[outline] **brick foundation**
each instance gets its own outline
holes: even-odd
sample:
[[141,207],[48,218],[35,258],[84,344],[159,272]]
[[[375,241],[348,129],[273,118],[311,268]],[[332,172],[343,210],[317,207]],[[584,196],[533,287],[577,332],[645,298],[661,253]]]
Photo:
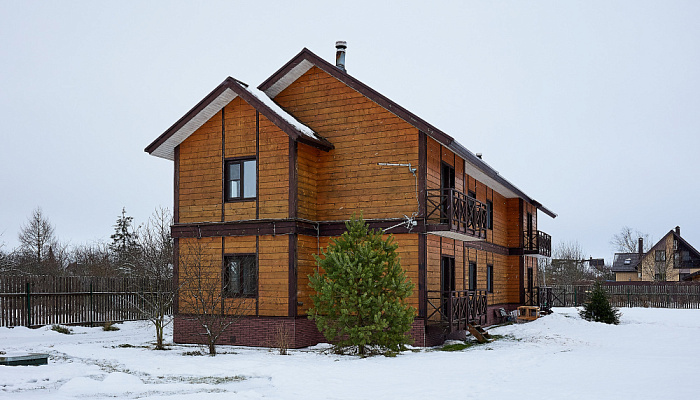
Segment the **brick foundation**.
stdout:
[[[287,332],[289,348],[303,348],[327,341],[316,327],[315,322],[305,317],[244,317],[233,324],[222,334],[217,343],[221,345],[233,345],[259,347],[278,347],[279,332]],[[464,332],[449,333],[441,326],[426,326],[422,319],[415,319],[409,331],[409,336],[413,338],[413,345],[419,347],[430,347],[440,345],[447,339],[458,339],[464,337]],[[204,344],[204,330],[191,315],[179,314],[174,317],[174,343]],[[494,311],[504,307],[508,312],[516,308],[518,304],[502,304],[488,307],[486,326],[499,322]]]

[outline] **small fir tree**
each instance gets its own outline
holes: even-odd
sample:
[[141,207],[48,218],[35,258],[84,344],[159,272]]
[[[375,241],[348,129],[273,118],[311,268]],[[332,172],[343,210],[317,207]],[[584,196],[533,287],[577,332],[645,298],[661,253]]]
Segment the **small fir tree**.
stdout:
[[114,226],[115,230],[114,234],[110,236],[112,242],[109,246],[111,252],[114,258],[114,261],[121,273],[129,275],[136,272],[136,265],[138,256],[140,251],[140,247],[138,241],[138,235],[132,224],[133,217],[127,215],[124,207],[121,214]]
[[582,306],[583,308],[579,311],[579,315],[584,319],[590,321],[601,322],[609,324],[619,324],[620,313],[618,309],[614,307],[609,303],[606,292],[600,283],[596,282],[589,301]]
[[346,222],[346,231],[340,238],[332,241],[321,257],[315,256],[317,263],[321,270],[309,276],[311,288],[317,293],[312,296],[313,306],[309,311],[309,318],[314,319],[318,328],[335,347],[336,352],[345,353],[355,350],[362,356],[373,353],[391,355],[405,349],[405,345],[411,343],[407,333],[414,319],[415,309],[406,304],[406,299],[411,295],[414,285],[407,279],[401,266],[392,235],[383,240],[383,230],[370,230],[364,220],[353,215],[352,219]]

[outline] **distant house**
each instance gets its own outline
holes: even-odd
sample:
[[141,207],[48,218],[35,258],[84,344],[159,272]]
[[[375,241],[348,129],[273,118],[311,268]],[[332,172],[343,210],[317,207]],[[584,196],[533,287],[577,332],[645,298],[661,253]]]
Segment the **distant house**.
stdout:
[[615,253],[613,268],[617,281],[685,281],[698,279],[700,270],[700,253],[680,235],[680,227],[676,226],[675,230],[671,230],[648,251],[643,252],[643,240],[639,238],[639,245],[637,253]]
[[[372,228],[389,228],[399,246],[402,267],[416,287],[408,303],[418,311],[411,333],[417,345],[431,345],[444,339],[447,332],[464,329],[464,322],[478,320],[490,324],[497,308],[513,309],[532,296],[538,258],[551,255],[551,237],[537,229],[538,211],[553,218],[557,215],[522,191],[450,136],[348,74],[344,66],[344,46],[339,47],[335,66],[305,48],[256,89],[229,77],[145,149],[149,154],[174,161],[174,223],[172,230],[177,255],[196,242],[205,247],[210,268],[210,282],[226,294],[228,302],[252,302],[248,315],[219,339],[221,344],[264,346],[272,342],[277,328],[292,332],[291,347],[309,346],[323,339],[306,314],[312,302],[308,276],[316,270],[314,256],[345,230],[344,221],[360,212]],[[174,341],[193,343],[200,340],[201,330],[192,320],[190,310],[178,305],[174,325]],[[522,165],[533,164],[533,154],[523,153]],[[174,274],[180,273],[178,258]]]

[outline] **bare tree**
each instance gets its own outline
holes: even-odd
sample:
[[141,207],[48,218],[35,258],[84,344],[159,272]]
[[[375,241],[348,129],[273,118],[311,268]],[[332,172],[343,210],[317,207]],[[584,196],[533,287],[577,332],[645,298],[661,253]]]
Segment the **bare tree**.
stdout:
[[638,239],[643,238],[643,251],[646,252],[653,246],[652,240],[648,234],[640,232],[639,230],[631,228],[627,226],[623,226],[619,233],[615,234],[610,241],[610,243],[617,252],[624,253],[634,253],[638,252]]
[[55,252],[54,248],[58,245],[54,233],[54,227],[50,222],[43,214],[41,208],[37,207],[33,212],[26,225],[22,226],[18,235],[19,242],[22,261],[27,264],[24,268],[29,272],[38,273],[47,273],[45,262],[50,252]]
[[573,284],[595,280],[596,275],[588,267],[584,256],[584,252],[577,241],[571,242],[559,242],[555,248],[551,262],[543,264],[540,268],[542,268],[547,284],[552,285],[566,285]]
[[140,298],[138,306],[143,315],[152,323],[156,331],[156,349],[164,349],[163,336],[164,328],[173,321],[170,315],[177,291],[172,285],[173,273],[173,241],[170,234],[170,227],[172,223],[172,215],[168,209],[157,208],[147,223],[139,229],[138,244],[140,249],[139,266],[138,270],[142,279],[140,280],[141,284],[137,291]]
[[[254,306],[255,299],[232,295],[233,288],[223,282],[222,263],[207,253],[207,248],[202,239],[196,239],[188,242],[180,248],[179,267],[180,291],[179,303],[180,309],[191,316],[204,330],[203,344],[207,345],[210,355],[216,355],[216,344],[221,335],[232,325],[248,314]],[[250,272],[246,272],[248,282],[254,282],[255,276]],[[239,274],[246,269],[237,269]],[[226,266],[227,270],[234,267]]]
[[70,259],[67,269],[67,273],[71,275],[86,276],[109,277],[113,277],[118,275],[111,261],[109,248],[106,244],[98,242],[96,243],[74,246],[71,250]]

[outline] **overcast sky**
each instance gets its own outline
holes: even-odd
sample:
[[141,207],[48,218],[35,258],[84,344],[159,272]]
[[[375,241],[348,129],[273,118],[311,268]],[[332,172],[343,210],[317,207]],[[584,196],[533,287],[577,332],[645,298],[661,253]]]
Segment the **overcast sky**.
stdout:
[[578,240],[587,255],[612,260],[610,238],[627,224],[658,239],[678,224],[688,242],[700,249],[700,187],[697,183],[700,156],[700,1],[558,1],[438,2],[421,1],[175,2],[45,2],[0,0],[0,241],[8,250],[17,245],[17,232],[35,207],[41,207],[61,240],[75,244],[108,240],[122,207],[141,224],[158,205],[172,208],[172,162],[145,154],[142,150],[229,75],[255,87],[305,47],[333,62],[335,40],[347,40],[347,72],[449,134],[473,152],[482,152],[484,160],[526,193],[560,215],[554,220],[540,213],[539,228],[551,234],[554,242]]

